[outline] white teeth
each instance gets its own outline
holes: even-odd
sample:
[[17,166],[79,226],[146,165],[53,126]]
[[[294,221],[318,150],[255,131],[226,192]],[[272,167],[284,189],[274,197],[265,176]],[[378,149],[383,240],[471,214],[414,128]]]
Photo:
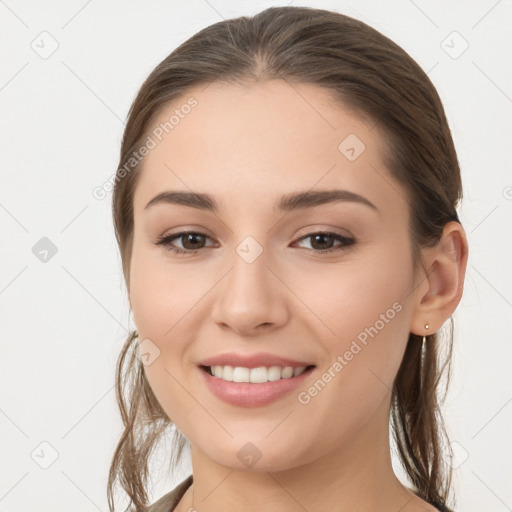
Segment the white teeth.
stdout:
[[222,368],[222,376],[223,380],[229,381],[233,381],[233,370],[234,370],[232,366],[226,366],[222,367],[219,368]]
[[[249,382],[250,372],[251,371],[247,368],[241,367],[235,367],[233,370],[233,382]],[[222,371],[222,367],[219,367],[221,370]],[[222,374],[220,377],[222,378]]]
[[293,375],[296,376],[297,376],[303,373],[306,367],[296,367],[293,372]]
[[292,367],[285,367],[282,372],[282,378],[290,378],[294,375],[293,374],[294,371]]
[[267,371],[267,377],[268,381],[276,381],[281,379],[282,368],[277,366],[271,366]]
[[301,375],[305,371],[306,367],[281,367],[277,366],[265,367],[259,367],[250,369],[245,367],[221,366],[210,366],[210,371],[215,377],[220,378],[226,381],[240,382],[263,383],[270,381],[276,381],[281,379],[287,379]]
[[257,367],[259,368],[254,368],[250,370],[250,377],[249,379],[251,383],[263,383],[267,381],[267,369],[264,367]]

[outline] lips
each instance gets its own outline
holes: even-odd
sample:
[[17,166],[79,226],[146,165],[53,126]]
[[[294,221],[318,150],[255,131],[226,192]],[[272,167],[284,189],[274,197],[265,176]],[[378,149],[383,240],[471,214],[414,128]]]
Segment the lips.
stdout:
[[[199,364],[201,378],[209,390],[219,399],[233,406],[246,407],[261,407],[287,395],[303,383],[315,369],[315,365],[307,361],[299,361],[275,355],[262,353],[249,355],[231,354],[220,355],[206,359]],[[279,373],[279,379],[276,372],[277,368],[283,369]],[[228,376],[223,372],[228,371]]]
[[298,368],[299,367],[306,367],[314,364],[310,361],[299,361],[267,353],[259,353],[248,355],[246,355],[231,353],[219,355],[204,360],[199,363],[200,366],[208,367],[221,366],[226,366],[251,368],[266,367],[268,368],[273,366]]

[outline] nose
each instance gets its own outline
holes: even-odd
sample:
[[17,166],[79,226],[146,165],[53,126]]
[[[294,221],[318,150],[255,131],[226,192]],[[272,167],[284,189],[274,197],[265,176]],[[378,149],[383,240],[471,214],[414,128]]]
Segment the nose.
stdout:
[[250,337],[269,332],[286,324],[289,318],[289,312],[287,300],[287,288],[274,269],[269,268],[265,250],[257,259],[249,263],[237,253],[233,256],[231,269],[225,277],[216,288],[216,295],[212,313],[213,320],[222,330],[231,330],[237,334]]

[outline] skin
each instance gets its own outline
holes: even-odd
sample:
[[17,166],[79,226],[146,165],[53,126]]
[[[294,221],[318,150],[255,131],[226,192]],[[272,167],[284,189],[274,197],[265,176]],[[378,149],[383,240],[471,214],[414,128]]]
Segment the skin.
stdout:
[[[377,128],[332,99],[327,90],[308,84],[290,86],[282,79],[242,85],[216,83],[190,91],[163,111],[154,124],[167,121],[173,111],[193,96],[199,103],[144,159],[142,172],[134,196],[134,238],[130,274],[130,301],[140,340],[149,339],[161,353],[145,369],[148,381],[165,412],[190,441],[194,482],[175,510],[184,511],[193,507],[201,512],[242,510],[291,511],[350,510],[411,512],[436,510],[403,486],[392,471],[388,423],[392,384],[404,354],[409,332],[422,335],[436,332],[455,310],[461,298],[467,259],[467,242],[463,228],[455,221],[446,225],[440,245],[422,251],[426,268],[415,281],[408,228],[409,214],[405,191],[383,165],[384,141]],[[230,405],[216,398],[198,377],[197,364],[204,358],[227,352],[250,353],[265,352],[311,362],[317,366],[301,388],[263,407],[249,408]],[[307,390],[351,345],[354,339],[397,302],[403,307],[306,406],[298,401],[297,392]],[[338,202],[280,214],[273,211],[274,202],[283,194],[314,189],[346,189],[364,196],[378,208],[378,212],[359,203]],[[144,206],[155,196],[170,189],[209,193],[221,204],[217,214],[181,205],[161,203],[145,210]],[[198,241],[184,237],[173,240],[175,247],[198,248],[195,255],[176,254],[156,244],[158,236],[193,230],[208,236]],[[355,238],[356,243],[322,257],[321,249],[340,247],[338,239],[316,242],[308,234],[328,231]],[[352,162],[337,147],[349,134],[356,134],[367,148]],[[235,251],[246,236],[252,236],[264,251],[250,264]],[[236,455],[250,441],[262,455],[250,469]]]

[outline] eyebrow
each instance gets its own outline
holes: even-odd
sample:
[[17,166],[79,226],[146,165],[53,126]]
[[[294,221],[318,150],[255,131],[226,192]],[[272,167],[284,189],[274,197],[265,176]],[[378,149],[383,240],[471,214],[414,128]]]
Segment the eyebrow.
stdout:
[[[346,190],[316,190],[291,193],[282,196],[274,206],[275,213],[304,209],[326,204],[341,202],[349,202],[358,203],[369,207],[375,211],[379,212],[378,208],[366,198],[353,192]],[[146,204],[145,210],[158,204],[176,204],[213,212],[219,212],[219,206],[216,200],[210,195],[203,193],[196,193],[184,191],[166,191],[157,195]]]

